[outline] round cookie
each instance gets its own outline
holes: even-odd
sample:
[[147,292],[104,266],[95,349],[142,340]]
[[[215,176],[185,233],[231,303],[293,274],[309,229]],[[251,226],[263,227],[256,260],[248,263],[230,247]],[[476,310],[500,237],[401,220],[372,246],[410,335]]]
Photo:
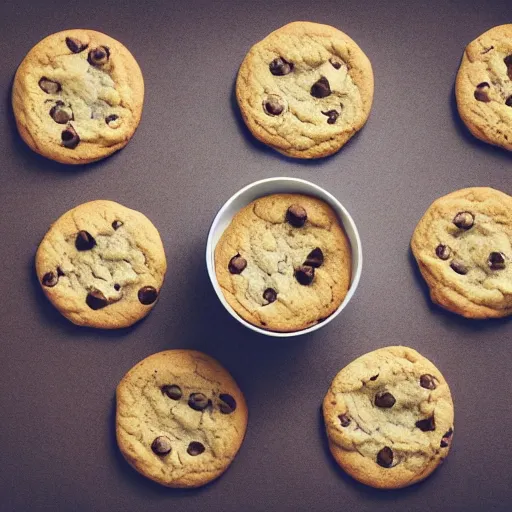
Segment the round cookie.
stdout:
[[132,137],[140,121],[144,95],[144,82],[139,66],[132,55],[121,43],[100,32],[76,29],[64,31],[48,36],[31,49],[20,65],[15,76],[12,92],[12,104],[19,133],[26,143],[36,152],[48,158],[67,164],[83,164],[101,159],[124,147]]
[[166,259],[160,235],[149,219],[142,214],[111,201],[97,200],[80,205],[62,215],[50,228],[39,245],[35,259],[37,275],[43,291],[56,308],[67,318],[77,325],[110,329],[130,326],[147,315],[156,303],[166,270]]
[[254,325],[267,330],[286,332],[302,330],[321,321],[338,309],[348,291],[351,280],[351,251],[349,242],[335,213],[326,203],[314,197],[292,194],[276,194],[257,199],[238,212],[222,235],[215,249],[215,269],[218,282],[227,301],[240,317]]
[[249,129],[257,139],[288,156],[300,158],[319,158],[335,153],[364,125],[369,115],[373,99],[374,84],[372,67],[367,57],[355,42],[344,33],[328,25],[306,22],[294,22],[280,28],[252,47],[240,67],[236,84],[236,95],[243,118]]
[[438,199],[430,206],[416,227],[411,242],[411,247],[421,272],[429,287],[432,300],[446,309],[469,318],[481,318],[502,317],[512,314],[512,196],[491,188],[478,187],[459,190]]
[[472,134],[479,139],[485,142],[502,147],[508,150],[512,150],[512,24],[496,26],[489,30],[470,43],[465,50],[457,76],[455,90],[458,110],[462,119]]
[[441,373],[433,364],[414,350],[406,347],[394,346],[373,351],[354,360],[336,375],[323,401],[323,413],[330,450],[337,463],[356,480],[373,487],[387,489],[404,487],[420,481],[430,475],[448,454],[452,440],[454,412],[450,390]]
[[124,376],[117,388],[116,430],[118,446],[126,460],[141,474],[163,485],[171,487],[197,487],[212,481],[226,471],[240,448],[246,432],[248,413],[244,397],[230,374],[218,363],[207,355],[191,350],[169,350],[149,356],[134,367]]

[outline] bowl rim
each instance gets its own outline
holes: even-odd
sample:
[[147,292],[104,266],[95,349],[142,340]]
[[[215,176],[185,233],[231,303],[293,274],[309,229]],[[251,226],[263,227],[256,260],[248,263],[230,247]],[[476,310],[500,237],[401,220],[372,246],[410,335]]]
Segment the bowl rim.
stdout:
[[[206,262],[209,278],[218,298],[230,315],[246,327],[263,335],[283,338],[304,335],[322,328],[336,318],[351,300],[359,284],[362,271],[363,260],[361,239],[355,223],[349,212],[335,196],[315,183],[299,178],[281,176],[262,179],[252,182],[241,188],[228,199],[218,211],[213,220],[208,233],[206,248]],[[215,270],[213,239],[217,231],[217,226],[232,203],[242,195],[252,189],[272,182],[289,183],[292,188],[294,183],[299,183],[311,189],[311,195],[325,201],[335,212],[341,224],[350,243],[352,260],[352,274],[349,289],[343,301],[333,313],[324,320],[304,329],[290,332],[281,332],[266,330],[251,324],[236,313],[226,300],[218,282]],[[258,198],[273,194],[267,192],[253,198],[251,202]],[[300,193],[307,196],[309,192],[294,192],[292,190],[288,193]],[[351,229],[349,234],[346,226],[347,222]],[[239,207],[233,216],[241,209]],[[274,192],[278,194],[287,192]],[[343,214],[344,220],[339,213]]]

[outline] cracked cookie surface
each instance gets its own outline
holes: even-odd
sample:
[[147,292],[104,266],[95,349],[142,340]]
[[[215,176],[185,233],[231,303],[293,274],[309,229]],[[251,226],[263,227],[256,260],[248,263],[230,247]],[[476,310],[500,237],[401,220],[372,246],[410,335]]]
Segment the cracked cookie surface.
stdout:
[[236,92],[238,103],[246,125],[256,138],[285,155],[301,158],[318,158],[337,152],[365,123],[369,115],[373,99],[373,74],[370,62],[358,45],[344,33],[330,26],[307,22],[294,22],[280,28],[252,47],[242,63],[237,77]]
[[144,82],[139,66],[132,55],[121,43],[100,32],[76,29],[64,31],[48,36],[31,49],[18,68],[13,84],[12,103],[18,130],[25,142],[36,152],[51,159],[67,164],[82,164],[101,159],[124,147],[132,137],[140,121],[144,95]]
[[126,460],[143,475],[163,485],[171,487],[199,487],[218,477],[229,467],[241,446],[247,426],[248,414],[244,397],[230,374],[217,362],[207,355],[191,350],[168,350],[147,357],[128,372],[117,387],[116,430],[118,446]]
[[330,450],[338,464],[350,475],[364,484],[379,488],[398,488],[407,486],[422,480],[432,473],[448,454],[452,442],[454,413],[450,390],[443,376],[433,364],[414,350],[406,347],[396,346],[379,349],[361,356],[349,364],[336,375],[323,401],[323,413]]
[[335,213],[325,202],[313,197],[294,194],[276,194],[257,199],[238,212],[222,235],[215,249],[215,269],[218,282],[229,305],[244,319],[254,325],[269,330],[287,332],[301,330],[319,322],[334,312],[342,302],[349,289],[351,278],[351,251],[349,242]]
[[496,26],[484,33],[466,47],[457,76],[455,90],[458,109],[460,116],[473,135],[483,141],[512,151],[512,24]]
[[63,315],[77,325],[104,328],[117,328],[130,326],[148,314],[156,302],[163,282],[166,270],[166,259],[159,233],[149,219],[142,214],[111,201],[97,200],[80,205],[62,215],[50,228],[39,245],[35,261],[38,279],[46,296]]
[[483,187],[475,187],[456,191],[438,199],[430,206],[416,227],[411,242],[411,247],[421,272],[429,287],[432,300],[446,309],[469,318],[483,318],[502,317],[512,314],[512,197],[495,189]]

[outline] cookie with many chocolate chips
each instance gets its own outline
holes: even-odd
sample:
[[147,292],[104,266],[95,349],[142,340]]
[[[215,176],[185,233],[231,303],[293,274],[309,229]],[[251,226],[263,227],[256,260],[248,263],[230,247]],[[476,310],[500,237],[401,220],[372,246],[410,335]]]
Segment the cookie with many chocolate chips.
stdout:
[[108,329],[130,326],[148,314],[157,301],[166,270],[166,259],[159,233],[149,219],[142,214],[111,201],[97,200],[77,206],[60,217],[50,228],[39,245],[36,256],[36,270],[39,281],[46,296],[61,313],[75,324]]
[[512,314],[512,196],[491,188],[478,187],[459,190],[438,199],[430,206],[416,227],[411,242],[411,247],[421,272],[429,287],[432,300],[446,309],[469,318],[483,318],[502,317]]
[[280,28],[252,47],[240,67],[236,85],[236,95],[245,123],[256,138],[287,156],[302,158],[319,158],[335,153],[365,124],[371,109],[374,88],[372,67],[367,57],[355,42],[344,33],[330,26],[307,22],[294,22]]
[[104,158],[125,146],[134,134],[141,117],[144,94],[144,82],[139,66],[132,55],[121,43],[102,33],[90,30],[68,30],[48,36],[31,49],[17,70],[12,91],[12,102],[16,121],[20,135],[33,150],[48,158],[67,164],[83,164]]
[[234,380],[220,364],[205,354],[189,350],[169,350],[152,355],[140,362],[124,376],[117,388],[116,430],[118,446],[125,459],[141,474],[163,485],[171,487],[197,487],[205,484],[220,476],[231,464],[242,444],[247,427],[248,413],[244,397]]
[[428,360],[411,348],[394,346],[373,351],[358,358],[349,364],[336,375],[323,401],[323,412],[330,450],[336,461],[347,473],[362,483],[379,488],[401,488],[418,482],[429,476],[448,455],[453,435],[454,408],[449,388],[440,371]]
[[463,121],[474,136],[485,142],[502,147],[508,150],[512,150],[512,24],[496,26],[489,30],[470,43],[465,49],[457,76],[455,88],[458,110]]
[[351,251],[348,239],[334,211],[324,202],[314,197],[292,194],[276,194],[257,199],[238,212],[222,235],[215,249],[215,269],[218,282],[229,305],[245,320],[256,326],[273,331],[289,332],[304,329],[319,322],[329,316],[339,307],[348,291],[351,280]]

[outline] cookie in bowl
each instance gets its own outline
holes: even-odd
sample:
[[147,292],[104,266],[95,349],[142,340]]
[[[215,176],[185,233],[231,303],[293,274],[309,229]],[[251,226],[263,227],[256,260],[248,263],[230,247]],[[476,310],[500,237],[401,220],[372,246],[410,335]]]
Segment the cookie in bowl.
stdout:
[[338,218],[330,206],[318,198],[299,194],[273,194],[255,200],[243,208],[235,215],[217,243],[214,254],[216,278],[225,299],[237,314],[252,325],[269,331],[286,332],[300,331],[316,324],[330,316],[340,305],[347,294],[351,282],[352,260],[350,243]]

